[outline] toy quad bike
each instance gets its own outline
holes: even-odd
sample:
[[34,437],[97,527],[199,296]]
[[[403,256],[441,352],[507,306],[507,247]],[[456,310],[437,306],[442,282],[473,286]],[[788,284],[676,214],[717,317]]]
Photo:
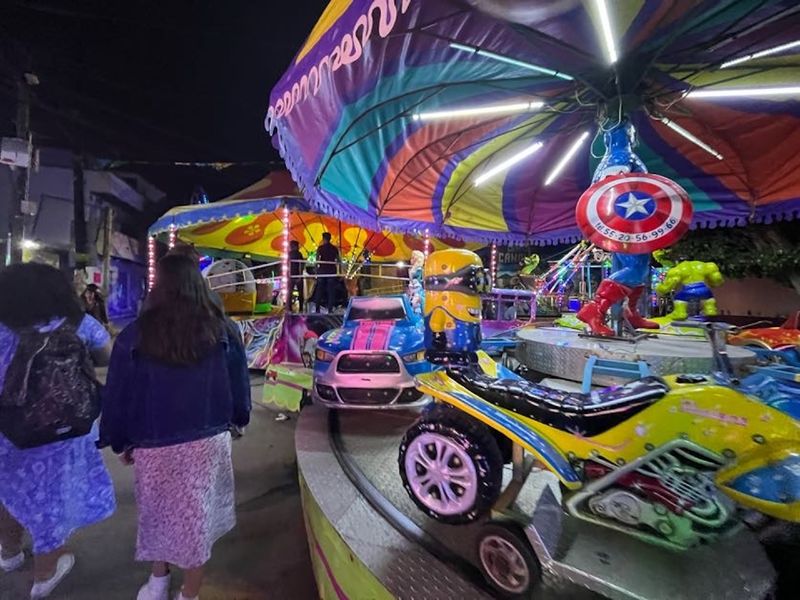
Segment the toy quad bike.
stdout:
[[[738,389],[724,351],[725,323],[679,323],[707,329],[721,375],[650,376],[627,384],[585,394],[565,392],[530,383],[477,352],[470,365],[439,370],[417,377],[418,388],[438,401],[406,432],[399,452],[399,469],[405,488],[417,506],[434,519],[453,525],[474,522],[494,508],[507,508],[514,501],[534,462],[523,458],[526,452],[559,479],[563,511],[572,517],[621,532],[660,547],[681,551],[725,536],[738,528],[737,505],[786,521],[800,522],[800,424],[782,404],[774,407]],[[528,546],[509,530],[492,524],[478,542],[481,571],[500,593],[510,597],[525,597],[537,577],[539,565]],[[514,478],[501,499],[503,465],[512,453],[514,460]]]

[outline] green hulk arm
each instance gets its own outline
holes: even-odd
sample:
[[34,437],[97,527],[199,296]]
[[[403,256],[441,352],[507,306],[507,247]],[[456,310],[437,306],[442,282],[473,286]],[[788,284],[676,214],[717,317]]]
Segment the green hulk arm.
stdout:
[[707,284],[711,287],[718,287],[724,283],[724,278],[717,265],[712,262],[708,262],[710,263],[705,263],[706,267],[705,280]]

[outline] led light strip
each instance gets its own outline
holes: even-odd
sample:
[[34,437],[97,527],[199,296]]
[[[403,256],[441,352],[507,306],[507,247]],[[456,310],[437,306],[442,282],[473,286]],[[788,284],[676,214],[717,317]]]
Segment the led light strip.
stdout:
[[572,81],[573,77],[555,70],[540,66],[527,62],[498,54],[475,47],[453,42],[449,46],[454,49],[475,54],[475,55],[491,59],[508,64],[566,80]]
[[606,48],[606,58],[610,64],[616,63],[618,59],[618,55],[612,30],[610,16],[605,0],[594,0],[599,14],[602,37]]
[[490,290],[494,289],[497,273],[497,247],[496,243],[492,243],[491,248],[490,275]]
[[282,302],[285,310],[290,310],[289,303],[289,274],[290,270],[289,255],[289,240],[290,232],[289,209],[285,205],[282,210],[283,236],[282,251],[282,287],[281,292]]
[[430,239],[430,231],[426,227],[424,234],[424,256],[426,261],[430,253],[431,242]]
[[149,235],[147,244],[148,256],[148,270],[147,274],[148,286],[147,288],[149,292],[153,288],[155,281],[156,245],[155,237]]
[[576,154],[580,147],[589,135],[590,131],[586,131],[579,137],[562,157],[551,172],[548,175],[544,182],[544,186],[549,186],[560,174],[575,154]]
[[796,40],[791,42],[740,57],[723,63],[719,68],[722,69],[755,59],[775,54],[794,48],[800,47],[800,40]]
[[658,120],[671,129],[718,159],[723,161],[723,155],[688,131],[673,121],[665,117],[658,117]]
[[176,244],[177,234],[177,230],[175,224],[169,224],[168,243],[168,249],[170,250],[174,248]]
[[695,99],[725,98],[758,97],[767,96],[800,95],[800,86],[784,86],[782,87],[746,88],[735,88],[710,90],[704,89],[690,91],[686,94],[686,98]]
[[433,120],[452,119],[466,117],[499,114],[508,114],[530,112],[540,109],[544,106],[544,102],[538,101],[532,101],[530,102],[522,102],[503,104],[469,107],[458,109],[414,113],[411,117],[415,120],[429,121]]
[[509,168],[537,151],[543,146],[543,142],[537,142],[504,161],[474,179],[474,186],[478,186],[480,185],[495,175]]

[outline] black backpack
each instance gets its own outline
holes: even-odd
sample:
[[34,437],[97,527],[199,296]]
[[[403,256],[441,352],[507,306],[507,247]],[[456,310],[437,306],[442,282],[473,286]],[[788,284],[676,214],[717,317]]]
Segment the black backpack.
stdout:
[[0,399],[0,432],[20,449],[32,448],[88,434],[100,411],[100,392],[88,350],[77,334],[76,328],[65,323],[53,331],[43,333],[33,328],[16,331],[19,341],[13,358],[7,370]]

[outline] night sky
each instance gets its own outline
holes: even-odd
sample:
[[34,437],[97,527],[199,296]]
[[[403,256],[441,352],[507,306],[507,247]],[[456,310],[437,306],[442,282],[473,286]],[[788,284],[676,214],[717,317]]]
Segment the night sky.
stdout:
[[179,168],[159,164],[137,168],[171,194],[172,203],[186,202],[195,184],[202,184],[214,199],[252,182],[269,169],[278,157],[262,126],[270,90],[287,67],[325,7],[326,0],[126,1],[3,0],[0,4],[0,135],[14,135],[15,99],[14,79],[30,60],[30,69],[40,77],[32,114],[35,144],[74,148],[101,157],[158,163],[177,161],[231,161],[255,163],[221,171]]

